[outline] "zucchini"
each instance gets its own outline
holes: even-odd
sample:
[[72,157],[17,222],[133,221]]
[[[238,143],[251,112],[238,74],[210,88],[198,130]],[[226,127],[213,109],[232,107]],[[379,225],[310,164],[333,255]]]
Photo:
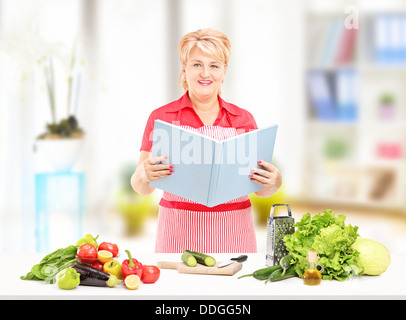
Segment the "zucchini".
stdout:
[[188,253],[194,257],[198,263],[203,264],[209,267],[211,267],[215,265],[216,264],[216,260],[212,257],[203,253],[202,253],[195,251],[188,250],[182,249],[185,252],[183,253]]
[[264,280],[268,279],[271,274],[275,271],[281,269],[281,266],[279,265],[275,265],[275,266],[259,269],[255,271],[251,274],[243,275],[237,278],[239,279],[244,277],[253,276],[255,279],[260,280]]
[[284,272],[282,268],[275,271],[269,276],[268,280],[266,280],[266,284],[269,281],[274,282],[286,279],[297,276],[296,273],[294,266],[292,266],[285,271],[287,272]]
[[292,256],[290,255],[286,255],[280,259],[280,264],[283,270],[282,274],[281,275],[283,276],[285,274],[286,270],[290,268],[291,264]]
[[195,267],[197,263],[197,261],[195,257],[191,254],[186,252],[182,254],[181,259],[184,263],[185,263],[190,267]]

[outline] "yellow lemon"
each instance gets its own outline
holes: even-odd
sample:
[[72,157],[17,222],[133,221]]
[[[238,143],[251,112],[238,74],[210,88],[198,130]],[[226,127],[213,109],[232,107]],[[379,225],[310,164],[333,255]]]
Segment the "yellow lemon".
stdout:
[[138,275],[132,274],[133,275],[129,275],[125,278],[124,283],[127,288],[133,290],[138,288],[141,282],[140,278]]
[[98,252],[98,258],[100,262],[104,264],[104,263],[108,262],[112,259],[113,255],[110,251],[105,250],[101,250],[99,251]]

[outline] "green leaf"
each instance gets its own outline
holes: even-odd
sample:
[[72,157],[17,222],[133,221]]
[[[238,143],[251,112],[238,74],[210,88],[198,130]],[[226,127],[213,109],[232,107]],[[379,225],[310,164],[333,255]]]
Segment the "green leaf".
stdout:
[[38,265],[34,265],[31,269],[31,272],[38,278],[43,280],[44,279],[47,277],[43,275],[41,271],[41,270],[43,266],[43,264],[36,264]]
[[356,259],[358,254],[351,246],[359,236],[357,226],[345,225],[346,216],[341,214],[336,216],[332,210],[326,210],[311,217],[310,213],[306,213],[299,222],[295,224],[296,230],[292,235],[288,235],[284,237],[286,247],[293,259],[295,265],[295,269],[298,275],[302,276],[305,271],[308,267],[308,262],[306,257],[309,250],[316,250],[320,257],[319,263],[324,265],[323,279],[334,279],[342,281],[352,276],[356,272],[351,270],[361,270],[362,268],[356,264]]
[[28,272],[25,276],[21,276],[20,279],[23,280],[43,280],[39,278],[35,276],[36,275],[31,272]]
[[33,266],[30,271],[25,276],[21,276],[20,279],[25,280],[45,280],[49,278],[51,279],[46,283],[53,283],[53,278],[58,271],[63,267],[73,264],[77,260],[75,259],[77,248],[75,245],[70,245],[69,247],[63,248],[58,249],[50,253],[43,257],[40,263]]

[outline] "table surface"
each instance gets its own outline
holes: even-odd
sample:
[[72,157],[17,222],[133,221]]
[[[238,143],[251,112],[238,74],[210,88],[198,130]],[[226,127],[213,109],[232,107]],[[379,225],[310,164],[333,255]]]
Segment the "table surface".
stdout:
[[[24,281],[20,279],[20,275],[25,275],[33,265],[38,264],[45,254],[4,254],[0,255],[1,261],[10,263],[3,263],[0,268],[4,276],[0,288],[0,299],[130,299],[137,299],[141,300],[152,299],[176,300],[187,299],[191,300],[204,299],[216,300],[225,299],[280,299],[395,299],[406,299],[406,282],[404,274],[404,267],[406,263],[406,253],[392,254],[392,263],[386,272],[379,276],[364,276],[343,282],[335,281],[324,281],[318,286],[306,286],[300,278],[292,278],[273,283],[264,283],[251,277],[236,279],[241,275],[251,273],[257,269],[265,267],[265,257],[263,253],[248,254],[248,259],[244,262],[241,270],[232,276],[188,274],[182,274],[170,269],[162,269],[159,280],[153,284],[141,284],[137,290],[130,290],[121,284],[111,288],[79,286],[73,290],[61,290],[55,285],[47,284],[43,281]],[[144,264],[153,265],[160,261],[180,261],[180,254],[169,254],[141,253],[132,256]],[[220,262],[240,254],[211,254]],[[125,258],[117,259],[121,262]]]

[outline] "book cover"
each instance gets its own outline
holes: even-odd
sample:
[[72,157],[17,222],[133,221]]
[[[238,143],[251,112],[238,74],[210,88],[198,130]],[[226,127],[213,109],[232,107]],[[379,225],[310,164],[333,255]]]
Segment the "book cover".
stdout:
[[327,73],[317,70],[312,70],[307,72],[307,84],[311,101],[315,114],[318,119],[325,120],[335,120],[337,116],[335,101],[332,85],[329,80]]
[[358,33],[358,29],[348,29],[344,28],[340,39],[340,43],[338,47],[334,64],[340,66],[350,64],[354,53],[356,42],[356,38]]
[[400,39],[401,37],[400,44],[399,61],[401,64],[405,64],[406,62],[406,15],[402,15],[399,17],[400,21]]
[[391,16],[389,15],[382,14],[375,17],[373,23],[373,32],[374,50],[375,62],[379,64],[385,64],[392,63],[394,55],[392,51],[393,46],[396,42],[393,35],[390,34],[392,33],[391,26]]
[[355,70],[349,69],[340,69],[335,74],[336,101],[338,119],[348,121],[355,121],[357,118],[357,75]]
[[339,19],[335,19],[331,24],[329,32],[329,35],[326,42],[323,54],[321,58],[321,66],[327,67],[332,65],[334,62],[334,57],[338,49],[338,47],[340,36],[344,28],[344,22],[340,17]]
[[163,163],[168,163],[174,166],[173,174],[164,178],[149,182],[151,186],[210,207],[214,206],[263,189],[261,185],[249,179],[250,170],[255,167],[260,168],[257,162],[260,159],[271,163],[272,159],[277,130],[277,125],[273,125],[246,133],[224,140],[217,140],[178,126],[159,120],[155,120],[153,136],[152,156],[165,156],[169,158]]

